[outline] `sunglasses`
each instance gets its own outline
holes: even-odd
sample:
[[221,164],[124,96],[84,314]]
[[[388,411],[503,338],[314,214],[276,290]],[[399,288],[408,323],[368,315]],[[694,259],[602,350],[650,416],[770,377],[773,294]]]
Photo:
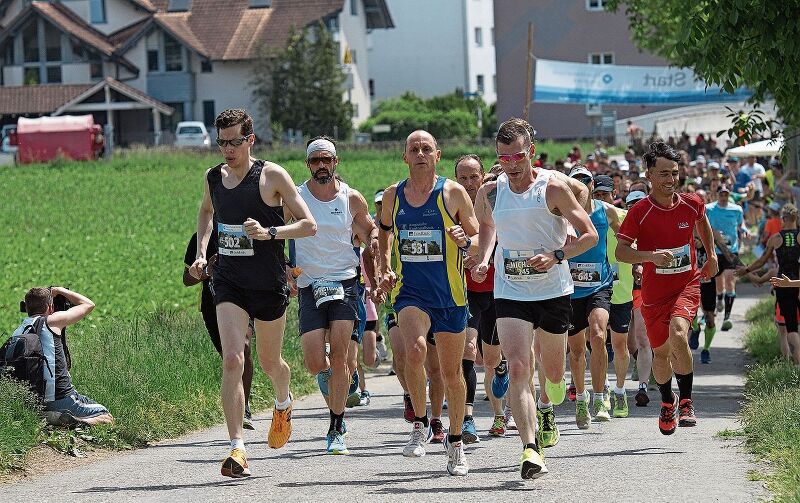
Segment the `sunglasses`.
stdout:
[[498,154],[497,156],[498,162],[506,164],[513,162],[517,162],[521,161],[527,157],[527,151],[522,151],[517,153],[511,154]]
[[321,157],[316,157],[308,158],[306,163],[310,166],[312,166],[317,165],[320,161],[324,164],[329,164],[333,162],[335,158],[331,156],[319,156]]
[[246,141],[249,139],[250,135],[242,136],[244,137],[228,140],[217,138],[216,142],[218,146],[223,147],[223,148],[229,146],[238,147],[242,145]]

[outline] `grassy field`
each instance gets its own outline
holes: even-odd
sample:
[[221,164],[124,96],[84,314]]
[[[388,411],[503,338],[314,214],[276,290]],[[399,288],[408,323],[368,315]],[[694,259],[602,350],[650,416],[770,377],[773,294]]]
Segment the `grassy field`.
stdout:
[[[6,229],[6,239],[0,242],[0,331],[9,335],[23,316],[17,310],[26,290],[37,285],[64,285],[89,296],[98,306],[88,318],[69,330],[69,341],[74,363],[72,373],[77,389],[106,405],[118,420],[113,427],[93,428],[92,435],[99,444],[114,447],[139,446],[157,439],[173,436],[222,421],[219,399],[220,360],[207,337],[198,312],[199,288],[185,288],[181,281],[185,248],[194,229],[205,169],[219,162],[216,152],[207,154],[163,151],[137,151],[119,155],[110,160],[96,163],[55,162],[48,165],[0,168],[6,200],[0,210],[0,226]],[[52,445],[53,432],[43,431],[19,388],[0,381],[0,403],[14,403],[14,407],[0,407],[0,471],[21,466],[28,448],[44,440]],[[340,152],[340,173],[347,182],[364,193],[372,208],[372,194],[407,175],[401,152]],[[292,390],[298,395],[312,391],[316,384],[303,368],[297,330],[296,302],[291,303],[283,352],[293,369]],[[286,167],[298,185],[308,177],[301,150],[263,154]],[[455,157],[472,150],[491,162],[495,155],[492,148],[449,147],[444,150],[439,172],[451,177]],[[253,390],[255,410],[266,408],[273,396],[267,379],[257,370]],[[552,157],[565,155],[571,145],[540,144]]]
[[746,402],[742,412],[745,432],[748,445],[752,451],[770,461],[772,469],[767,478],[767,484],[777,502],[800,502],[800,413],[800,369],[780,359],[776,330],[772,320],[774,313],[774,300],[768,299],[761,302],[748,312],[748,319],[753,322],[745,340],[746,347],[756,362],[748,373],[745,392]]

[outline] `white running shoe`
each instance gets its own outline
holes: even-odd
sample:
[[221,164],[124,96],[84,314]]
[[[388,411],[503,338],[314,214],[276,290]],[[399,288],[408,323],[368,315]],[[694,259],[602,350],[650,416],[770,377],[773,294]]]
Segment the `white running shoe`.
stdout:
[[447,469],[450,474],[456,476],[463,476],[467,475],[469,468],[464,450],[462,441],[450,443],[447,436],[445,436],[445,446],[447,451],[448,459]]
[[425,444],[430,436],[430,427],[425,427],[422,422],[416,421],[413,425],[409,440],[408,441],[403,450],[403,455],[406,457],[422,457],[426,455]]
[[506,401],[504,412],[504,418],[506,425],[506,430],[517,430],[517,427],[513,418],[511,408],[508,402]]

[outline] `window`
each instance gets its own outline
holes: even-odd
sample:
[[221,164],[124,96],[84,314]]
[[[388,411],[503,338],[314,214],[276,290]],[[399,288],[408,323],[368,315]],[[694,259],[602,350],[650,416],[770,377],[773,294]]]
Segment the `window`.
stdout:
[[484,85],[485,87],[484,80],[484,76],[479,74],[478,76],[477,74],[477,86],[476,90],[480,93],[484,93]]
[[24,70],[24,85],[35,85],[40,83],[39,66],[35,67],[26,67]]
[[375,98],[375,84],[374,79],[369,79],[368,83],[369,91],[370,98]]
[[102,79],[104,75],[103,74],[103,67],[102,63],[96,62],[92,62],[90,65],[90,78],[94,80],[95,79]]
[[360,0],[350,0],[350,5],[351,15],[356,16],[358,15],[358,1]]
[[267,8],[271,7],[271,0],[250,0],[249,7],[252,8]]
[[10,41],[3,46],[2,53],[2,61],[4,65],[14,65],[14,54],[13,39],[9,39],[13,41]]
[[493,92],[496,93],[497,93],[497,75],[495,74],[492,76],[493,80]]
[[182,11],[186,11],[190,10],[191,6],[191,0],[169,0],[167,11],[170,12]]
[[495,30],[493,26],[491,29],[491,42],[494,47],[495,44]]
[[39,62],[39,48],[37,26],[35,21],[26,26],[23,30],[22,34],[24,58],[24,62]]
[[351,106],[352,104],[353,117],[355,118],[359,116],[359,108],[357,103],[352,103]]
[[147,57],[148,71],[155,72],[159,71],[159,55],[158,50],[151,50],[153,49],[147,51]]
[[475,27],[474,32],[475,38],[475,42],[476,46],[481,47],[483,46],[482,29],[481,27]]
[[62,61],[61,44],[61,33],[50,24],[46,23],[45,26],[45,33],[46,61],[53,62]]
[[90,22],[94,24],[102,24],[107,22],[106,15],[105,0],[89,0],[90,14]]
[[351,65],[352,64],[357,64],[356,51],[355,49],[351,49],[350,52]]
[[586,9],[589,11],[600,11],[604,10],[606,4],[606,0],[586,0]]
[[177,124],[184,120],[184,102],[168,102],[164,103],[174,109],[174,112],[172,116],[162,115],[162,131],[175,131]]
[[335,16],[333,16],[329,18],[327,22],[328,28],[330,32],[338,32],[339,27],[338,24],[338,18]]
[[46,69],[47,83],[61,83],[62,79],[61,74],[61,66],[48,66]]
[[182,48],[178,41],[166,33],[164,33],[165,70],[169,72],[173,71],[178,72],[183,71],[183,67]]
[[607,65],[614,64],[614,53],[590,53],[588,56],[588,63],[596,65]]
[[204,123],[207,125],[214,125],[215,119],[216,118],[215,111],[215,102],[212,100],[206,100],[202,102]]
[[212,73],[213,71],[213,66],[211,61],[209,60],[202,60],[201,63],[201,72],[204,73]]

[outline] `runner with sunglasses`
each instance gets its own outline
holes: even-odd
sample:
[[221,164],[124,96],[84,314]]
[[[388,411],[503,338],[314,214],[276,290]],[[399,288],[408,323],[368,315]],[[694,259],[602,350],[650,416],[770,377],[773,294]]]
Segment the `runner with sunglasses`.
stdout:
[[[283,239],[313,236],[317,226],[288,173],[276,164],[252,158],[250,154],[255,138],[252,119],[243,109],[228,109],[219,114],[214,122],[218,132],[217,143],[225,161],[206,171],[203,197],[198,214],[196,258],[188,271],[197,279],[205,278],[208,259],[206,252],[213,225],[217,227],[218,245],[218,258],[213,267],[214,295],[223,356],[221,395],[230,441],[231,453],[222,463],[221,474],[230,477],[250,476],[242,433],[245,404],[242,380],[248,319],[254,318],[258,356],[261,367],[271,380],[276,393],[275,407],[268,437],[269,447],[279,448],[286,444],[291,434],[291,410],[292,400],[289,389],[290,369],[281,354],[288,300]],[[286,226],[283,214],[284,205],[297,220]]]
[[[496,181],[487,182],[480,188],[476,197],[476,211],[480,225],[478,265],[471,270],[474,281],[485,281],[493,249],[495,262],[494,290],[498,334],[502,351],[507,356],[510,382],[508,395],[523,446],[520,462],[520,474],[523,479],[537,478],[548,472],[536,434],[536,398],[532,383],[534,363],[533,348],[537,338],[541,357],[540,372],[544,373],[548,382],[549,398],[554,404],[563,401],[566,389],[564,381],[566,340],[571,314],[569,295],[573,292],[573,284],[566,259],[579,255],[598,243],[597,231],[569,185],[561,180],[554,171],[532,167],[532,160],[535,152],[530,125],[521,119],[512,119],[501,124],[496,141],[496,150],[504,171]],[[567,243],[567,226],[569,222],[581,233],[577,239]],[[589,194],[584,185],[580,192],[584,202]]]

